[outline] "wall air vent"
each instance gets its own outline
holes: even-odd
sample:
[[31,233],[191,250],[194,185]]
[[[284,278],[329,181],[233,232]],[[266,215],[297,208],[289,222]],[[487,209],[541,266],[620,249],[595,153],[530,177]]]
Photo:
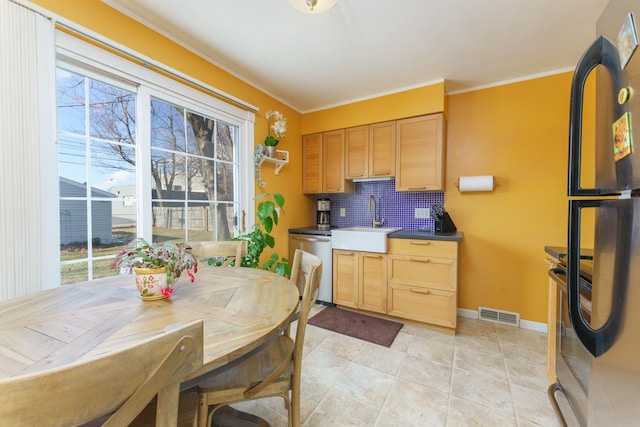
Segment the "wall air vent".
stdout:
[[484,320],[507,324],[519,327],[520,319],[519,313],[504,311],[490,308],[482,307],[478,307],[478,316],[479,320]]

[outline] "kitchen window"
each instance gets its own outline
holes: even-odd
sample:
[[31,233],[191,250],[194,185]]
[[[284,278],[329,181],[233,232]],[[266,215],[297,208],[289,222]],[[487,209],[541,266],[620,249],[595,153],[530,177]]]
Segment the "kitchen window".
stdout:
[[182,240],[228,240],[239,232],[238,216],[243,209],[252,215],[253,203],[248,195],[253,194],[252,164],[253,114],[230,105],[64,34],[59,34],[56,77],[58,127],[60,279],[63,285],[118,274],[109,268],[114,256],[128,243],[139,236],[151,241]]

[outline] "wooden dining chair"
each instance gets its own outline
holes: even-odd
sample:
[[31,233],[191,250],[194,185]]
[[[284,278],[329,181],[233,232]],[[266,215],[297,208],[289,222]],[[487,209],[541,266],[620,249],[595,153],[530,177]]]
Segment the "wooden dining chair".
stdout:
[[199,399],[198,416],[198,427],[211,426],[212,419],[217,410],[229,404],[242,401],[274,396],[280,396],[284,398],[288,410],[289,426],[300,426],[300,381],[304,338],[310,309],[317,297],[322,271],[322,261],[315,255],[297,249],[294,254],[293,271],[300,272],[299,276],[304,282],[295,339],[285,335],[279,335],[255,354],[233,366],[199,383],[198,388]]
[[220,258],[225,257],[221,266],[229,266],[235,262],[234,267],[240,267],[242,256],[247,254],[247,241],[231,241],[207,241],[191,242],[187,243],[191,246],[194,255],[199,259]]
[[157,426],[175,426],[177,422],[180,380],[203,365],[203,322],[200,320],[154,337],[134,346],[102,356],[31,374],[0,380],[0,424],[10,426],[61,426],[80,425],[103,417],[101,426],[128,426],[153,398],[157,395]]

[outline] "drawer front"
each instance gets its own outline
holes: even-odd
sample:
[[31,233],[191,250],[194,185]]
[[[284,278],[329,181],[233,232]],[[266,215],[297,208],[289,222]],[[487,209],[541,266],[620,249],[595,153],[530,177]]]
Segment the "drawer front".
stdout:
[[388,255],[388,279],[389,284],[400,284],[418,287],[453,291],[457,291],[457,261],[453,259],[441,258],[434,258],[399,255]]
[[395,316],[433,324],[452,328],[456,328],[456,314],[457,300],[455,292],[409,287],[411,286],[393,285],[389,285],[389,314]]
[[393,254],[427,256],[457,259],[458,257],[458,243],[453,241],[426,240],[416,239],[408,239],[390,238],[388,241],[388,253]]

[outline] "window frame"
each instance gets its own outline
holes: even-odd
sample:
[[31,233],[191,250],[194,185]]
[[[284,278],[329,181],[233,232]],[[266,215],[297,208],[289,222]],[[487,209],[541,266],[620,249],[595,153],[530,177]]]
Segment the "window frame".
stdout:
[[[136,92],[136,115],[138,119],[136,134],[136,168],[138,192],[137,215],[137,234],[148,240],[152,239],[151,188],[151,175],[148,170],[151,161],[150,138],[150,104],[152,97],[158,98],[223,121],[238,128],[238,143],[239,181],[236,189],[237,195],[239,218],[255,218],[255,205],[253,201],[255,190],[253,163],[255,113],[235,106],[133,62],[125,58],[109,52],[98,46],[86,42],[58,30],[56,34],[56,66],[92,78]],[[250,229],[253,224],[245,224],[246,229]],[[56,234],[59,247],[59,230]],[[241,233],[243,224],[239,223]]]

